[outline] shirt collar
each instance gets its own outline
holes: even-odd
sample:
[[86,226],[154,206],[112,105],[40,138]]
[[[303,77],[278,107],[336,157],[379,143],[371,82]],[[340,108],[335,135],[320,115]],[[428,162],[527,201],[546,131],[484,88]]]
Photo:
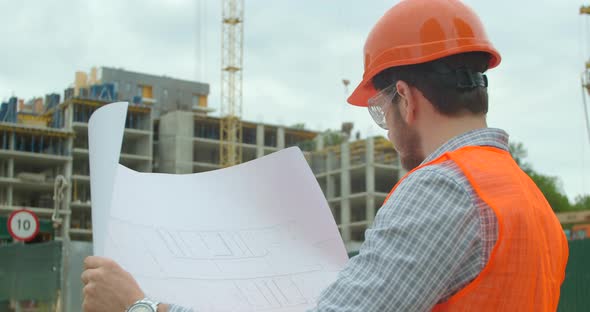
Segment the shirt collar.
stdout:
[[445,153],[459,149],[466,146],[489,146],[498,148],[509,152],[509,135],[503,130],[495,128],[482,128],[480,129],[472,130],[457,136],[451,139],[442,145],[425,159],[422,164],[427,163],[439,157]]

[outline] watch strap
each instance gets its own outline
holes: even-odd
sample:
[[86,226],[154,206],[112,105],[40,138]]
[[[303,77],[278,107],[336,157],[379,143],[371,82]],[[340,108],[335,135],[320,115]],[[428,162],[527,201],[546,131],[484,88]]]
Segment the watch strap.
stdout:
[[134,306],[138,305],[139,304],[145,304],[150,306],[153,310],[153,312],[157,312],[158,305],[161,303],[159,302],[146,297],[137,301],[130,306],[124,311],[127,312],[132,312]]

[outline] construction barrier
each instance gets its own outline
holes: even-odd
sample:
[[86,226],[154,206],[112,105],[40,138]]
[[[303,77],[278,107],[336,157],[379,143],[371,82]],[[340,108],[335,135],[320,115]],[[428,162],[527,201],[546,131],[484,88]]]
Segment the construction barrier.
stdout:
[[590,311],[590,239],[576,240],[569,241],[569,248],[570,250],[568,263],[566,271],[566,278],[562,286],[559,306],[557,311],[564,312]]
[[[12,244],[0,246],[0,312],[26,311],[31,312],[81,312],[82,298],[82,283],[80,277],[83,270],[83,259],[92,253],[92,244],[88,242],[70,242],[68,250],[68,256],[65,262],[65,270],[62,266],[63,250],[61,242],[57,241],[51,241],[46,243],[30,244]],[[66,285],[65,291],[61,291],[62,285]],[[17,304],[21,309],[16,309]]]
[[[82,297],[80,276],[83,268],[83,258],[92,253],[92,244],[85,242],[72,242],[69,251],[69,256],[67,262],[67,290],[62,295],[61,288],[63,275],[61,268],[62,250],[60,242],[53,241],[45,243],[25,245],[19,244],[0,246],[0,311],[15,311],[10,306],[17,302],[28,311],[40,312],[45,311],[55,311],[60,304],[60,311],[69,312],[80,311]],[[565,312],[590,311],[590,239],[569,241],[570,255],[566,272],[566,278],[561,289],[561,296],[558,311]]]

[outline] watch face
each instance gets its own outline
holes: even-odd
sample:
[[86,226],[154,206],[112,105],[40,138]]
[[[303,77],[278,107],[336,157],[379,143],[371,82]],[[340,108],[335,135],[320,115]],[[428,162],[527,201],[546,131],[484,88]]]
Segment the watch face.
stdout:
[[128,312],[155,312],[151,306],[145,303],[136,303],[130,308]]

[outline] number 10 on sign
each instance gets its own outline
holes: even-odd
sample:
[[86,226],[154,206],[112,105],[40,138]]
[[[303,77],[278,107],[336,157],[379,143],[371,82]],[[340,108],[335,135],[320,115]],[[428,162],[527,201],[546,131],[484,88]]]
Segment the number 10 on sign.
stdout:
[[37,216],[32,212],[25,209],[13,211],[8,219],[8,229],[11,236],[16,240],[23,241],[27,241],[31,240],[36,236],[39,231],[39,221]]

